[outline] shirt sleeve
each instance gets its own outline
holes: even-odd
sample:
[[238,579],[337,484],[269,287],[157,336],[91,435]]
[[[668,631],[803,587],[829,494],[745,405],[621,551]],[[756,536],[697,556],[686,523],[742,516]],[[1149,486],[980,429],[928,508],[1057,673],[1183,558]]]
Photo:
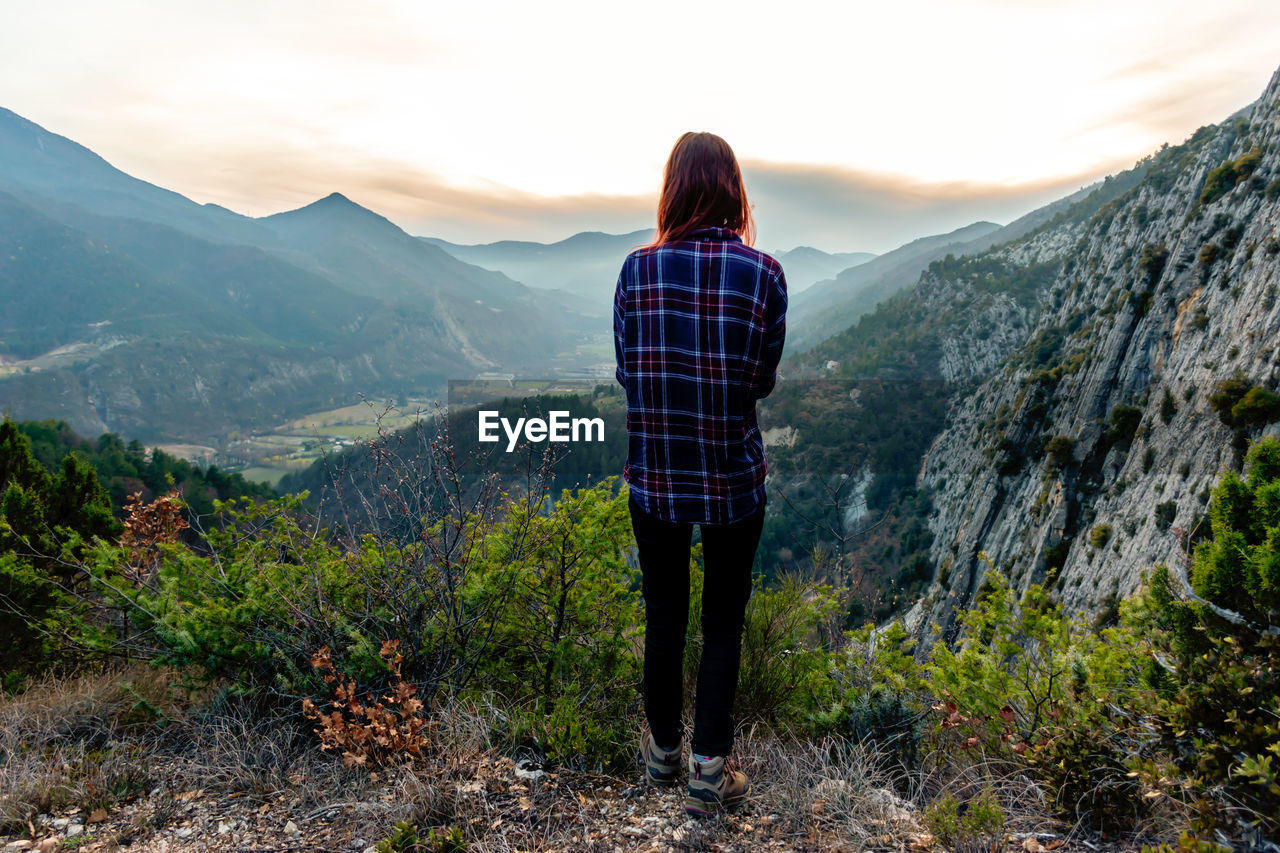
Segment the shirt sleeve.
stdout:
[[786,327],[785,317],[788,303],[785,275],[779,266],[776,276],[771,278],[767,291],[765,309],[765,327],[759,380],[754,395],[758,400],[766,397],[771,393],[776,383],[776,372],[783,351]]
[[617,281],[615,293],[613,317],[613,325],[615,349],[616,369],[615,375],[617,382],[625,388],[626,384],[626,376],[624,342],[625,319],[627,296],[625,276],[626,266],[625,261]]

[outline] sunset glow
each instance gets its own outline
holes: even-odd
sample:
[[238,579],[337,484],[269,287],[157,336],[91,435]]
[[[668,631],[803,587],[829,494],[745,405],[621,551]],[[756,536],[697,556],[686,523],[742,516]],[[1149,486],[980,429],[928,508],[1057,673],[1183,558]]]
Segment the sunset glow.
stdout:
[[[917,235],[982,218],[1006,221],[1227,116],[1259,95],[1280,58],[1280,19],[1270,2],[1014,2],[919,0],[899,4],[791,3],[706,4],[492,3],[474,4],[266,2],[188,3],[5,3],[0,41],[0,104],[91,148],[125,171],[190,196],[252,215],[272,214],[338,190],[415,232],[457,240],[558,239],[580,229],[629,230],[651,224],[654,193],[669,145],[685,129],[713,130],[728,139],[747,166],[752,186],[818,173],[827,180],[800,182],[785,218],[756,198],[763,246],[808,243],[832,250],[885,250]],[[878,204],[903,211],[882,228],[858,218]],[[850,225],[831,222],[847,207]]]

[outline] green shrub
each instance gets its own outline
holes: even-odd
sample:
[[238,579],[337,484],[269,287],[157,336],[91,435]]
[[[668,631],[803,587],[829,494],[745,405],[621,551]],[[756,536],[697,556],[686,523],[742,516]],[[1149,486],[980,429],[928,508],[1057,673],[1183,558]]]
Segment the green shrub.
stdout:
[[1045,449],[1049,470],[1056,471],[1065,468],[1072,462],[1076,442],[1071,437],[1059,435],[1051,438],[1045,443]]
[[831,587],[814,584],[789,574],[781,577],[769,588],[758,583],[748,606],[745,621],[735,714],[744,720],[759,720],[783,729],[799,727],[815,712],[826,685],[828,655],[822,639],[841,607]]
[[1280,396],[1260,385],[1256,385],[1242,374],[1238,373],[1232,377],[1219,383],[1210,397],[1210,405],[1225,425],[1239,429],[1256,428],[1280,419]]
[[465,853],[467,845],[460,827],[438,828],[430,828],[425,837],[419,834],[419,829],[416,825],[406,822],[400,822],[395,825],[391,834],[377,842],[375,846],[377,853]]
[[1001,575],[989,572],[976,605],[959,618],[966,635],[957,651],[944,646],[936,647],[929,669],[930,684],[938,694],[948,696],[964,716],[985,721],[984,740],[990,745],[1007,741],[1006,730],[1025,742],[1037,739],[1052,707],[1066,697],[1068,663],[1064,655],[1070,642],[1069,625],[1042,587],[1032,586],[1020,602]]
[[[1207,311],[1203,305],[1198,305],[1196,308],[1190,323],[1191,327],[1197,331],[1204,331],[1209,325],[1210,320]],[[1187,389],[1192,393],[1194,393],[1193,389]]]
[[1150,673],[1157,700],[1153,715],[1169,765],[1149,764],[1148,773],[1169,775],[1169,767],[1176,769],[1183,792],[1194,804],[1194,830],[1256,831],[1272,837],[1280,830],[1280,782],[1274,762],[1280,751],[1280,681],[1275,674],[1280,671],[1280,441],[1270,437],[1252,446],[1247,457],[1247,480],[1229,472],[1214,490],[1210,513],[1212,537],[1195,546],[1189,591],[1163,566],[1153,575],[1147,623],[1165,637],[1165,664]]
[[922,736],[922,721],[929,704],[925,669],[913,658],[916,642],[897,621],[879,629],[869,624],[846,634],[844,646],[830,655],[824,692],[807,728],[814,735],[836,734],[853,742],[875,744],[886,758],[902,768],[915,765]]
[[32,454],[30,442],[7,417],[0,424],[0,647],[16,650],[0,662],[0,688],[16,689],[27,677],[55,667],[72,667],[92,647],[106,642],[104,631],[85,599],[87,576],[76,567],[91,539],[115,539],[121,528],[112,516],[110,500],[91,466],[71,453],[64,457],[59,471],[51,476]]
[[[1109,832],[1122,831],[1143,820],[1152,804],[1176,803],[1195,834],[1222,832],[1225,838],[1273,837],[1280,828],[1280,779],[1275,760],[1280,747],[1280,555],[1280,441],[1268,437],[1248,451],[1246,479],[1229,472],[1214,489],[1210,513],[1212,536],[1196,544],[1187,589],[1168,568],[1158,567],[1144,593],[1118,604],[1113,595],[1092,628],[1072,623],[1044,591],[1033,585],[1020,601],[999,575],[989,572],[974,609],[960,615],[958,646],[935,645],[925,681],[940,699],[939,727],[927,736],[974,771],[1014,766],[1038,780],[1058,816],[1074,825]],[[960,807],[943,799],[925,819],[953,834]],[[1157,508],[1158,522],[1167,527],[1177,513],[1172,500]],[[1178,849],[1194,850],[1194,836],[1188,836]]]
[[1127,758],[1133,743],[1132,724],[1110,707],[1117,702],[1128,704],[1142,672],[1141,635],[1123,623],[1099,635],[1070,621],[1042,588],[1033,585],[1019,602],[1000,575],[989,575],[989,585],[974,609],[960,617],[965,634],[958,650],[936,646],[928,669],[930,686],[944,698],[942,730],[957,733],[952,745],[973,755],[976,762],[1015,762],[1032,770],[1051,796],[1054,811],[1071,822],[1112,830],[1129,825],[1143,812],[1140,785],[1132,778]]
[[587,764],[624,762],[633,734],[640,666],[635,649],[644,619],[636,575],[628,566],[623,552],[633,543],[625,492],[614,495],[612,479],[593,488],[563,493],[549,513],[528,502],[515,503],[490,530],[482,545],[484,554],[467,578],[466,603],[479,610],[494,607],[489,639],[476,664],[476,681],[522,709],[513,724],[513,734],[548,757]]
[[997,797],[990,789],[985,789],[963,803],[950,793],[935,800],[926,807],[924,814],[924,822],[934,837],[948,850],[959,851],[996,851],[1002,848],[1006,817]]
[[1280,420],[1280,396],[1261,386],[1254,386],[1247,391],[1243,398],[1231,408],[1232,419],[1238,424],[1247,427],[1256,427]]
[[1134,406],[1126,405],[1117,405],[1110,413],[1108,428],[1106,438],[1109,443],[1124,444],[1131,442],[1139,427],[1142,419],[1142,410]]
[[1162,420],[1166,425],[1170,424],[1178,408],[1175,400],[1169,388],[1167,386],[1163,392],[1160,408],[1160,415]]
[[1098,524],[1092,530],[1090,536],[1090,544],[1094,547],[1100,549],[1105,547],[1111,539],[1112,533],[1112,527],[1108,524]]
[[401,674],[430,712],[438,700],[469,691],[496,692],[518,709],[507,735],[520,736],[550,756],[574,758],[592,766],[620,761],[632,734],[639,666],[635,638],[642,623],[639,594],[623,551],[632,543],[625,496],[610,480],[572,494],[567,492],[545,513],[537,500],[496,500],[486,509],[425,518],[412,540],[371,533],[345,543],[316,530],[301,511],[300,497],[261,503],[221,503],[203,554],[175,544],[162,546],[156,572],[144,583],[126,582],[121,570],[130,560],[122,547],[99,545],[92,567],[106,595],[131,608],[135,625],[158,650],[158,658],[207,681],[226,680],[239,689],[289,702],[329,699],[309,661],[320,648],[329,648],[335,668],[379,693],[391,685],[379,652],[389,640],[404,652]]
[[1227,162],[1211,170],[1207,176],[1200,197],[1200,203],[1209,204],[1215,201],[1231,189],[1235,184],[1234,163]]
[[1154,289],[1168,261],[1169,251],[1162,243],[1161,245],[1144,247],[1138,265],[1138,270],[1143,274],[1148,289]]
[[1210,204],[1220,198],[1241,182],[1249,178],[1256,169],[1261,159],[1262,153],[1260,148],[1255,147],[1233,161],[1226,161],[1208,173],[1200,196],[1200,204]]

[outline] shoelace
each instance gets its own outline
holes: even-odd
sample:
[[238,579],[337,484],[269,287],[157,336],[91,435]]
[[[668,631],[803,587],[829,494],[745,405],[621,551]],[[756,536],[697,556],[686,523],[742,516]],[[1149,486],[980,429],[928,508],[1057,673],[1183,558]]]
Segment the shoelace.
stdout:
[[[738,763],[735,757],[725,756],[721,768],[721,780],[725,779],[728,775],[732,775],[738,773]],[[694,766],[695,777],[698,781],[702,779],[702,762],[695,761]]]

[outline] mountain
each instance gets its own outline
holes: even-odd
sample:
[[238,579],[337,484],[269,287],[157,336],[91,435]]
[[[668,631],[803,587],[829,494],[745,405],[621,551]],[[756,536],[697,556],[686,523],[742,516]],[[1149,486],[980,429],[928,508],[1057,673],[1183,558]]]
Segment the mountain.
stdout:
[[872,253],[827,253],[808,246],[801,246],[784,252],[777,253],[773,256],[782,264],[787,281],[789,295],[793,297],[818,282],[830,279],[843,271],[868,262],[877,257]]
[[[123,259],[144,269],[147,275],[168,283],[167,297],[157,299],[151,309],[195,319],[183,332],[226,331],[295,343],[334,344],[374,310],[375,305],[343,289],[330,280],[289,263],[256,246],[210,242],[164,225],[141,220],[95,215],[78,206],[28,195],[22,210],[0,206],[0,221],[26,221],[26,228],[47,227],[53,223],[75,231],[85,243],[110,256]],[[93,298],[103,301],[101,309],[112,314],[114,327],[135,314],[110,304],[116,289],[98,286]],[[152,324],[145,311],[134,322],[134,332],[149,334],[161,329],[172,329],[172,324]],[[43,288],[47,297],[56,298],[71,286],[69,282]],[[49,258],[44,267],[57,270],[61,266]],[[57,341],[57,345],[72,343],[71,339]]]
[[6,308],[0,316],[0,352],[13,358],[28,358],[74,343],[104,327],[112,325],[111,333],[122,333],[169,320],[175,313],[179,319],[209,307],[181,292],[130,257],[114,253],[81,233],[46,217],[8,193],[0,192],[0,301]]
[[399,318],[445,323],[456,347],[475,363],[518,365],[525,373],[546,369],[551,356],[561,352],[565,345],[591,331],[591,322],[565,308],[559,294],[541,294],[503,275],[462,262],[439,247],[408,234],[388,220],[336,193],[302,208],[258,220],[274,232],[282,244],[302,256],[298,263],[310,267],[350,292],[395,306]]
[[832,280],[819,282],[794,300],[789,307],[789,349],[804,350],[847,328],[886,298],[913,284],[929,264],[950,254],[957,256],[971,255],[1019,238],[1046,222],[1063,210],[1091,194],[1099,185],[1092,185],[1035,210],[1004,226],[988,222],[977,222],[945,234],[919,238],[856,267],[842,272]]
[[631,250],[650,241],[654,232],[650,230],[640,230],[626,234],[616,235],[599,232],[583,232],[552,244],[522,241],[501,241],[487,244],[461,245],[435,238],[420,238],[423,242],[439,248],[466,263],[502,273],[533,288],[565,291],[584,312],[597,317],[607,317],[611,311],[613,293],[622,262]]
[[128,176],[85,148],[6,111],[0,113],[0,290],[6,309],[0,320],[0,408],[23,418],[63,418],[85,434],[111,431],[148,440],[185,440],[220,445],[229,433],[256,429],[366,394],[443,396],[446,381],[490,370],[536,373],[595,361],[606,331],[572,310],[563,294],[534,291],[502,275],[471,266],[405,233],[392,223],[336,194],[302,209],[256,220],[203,204]]
[[[595,317],[609,317],[618,273],[623,260],[630,251],[652,240],[653,231],[646,229],[620,235],[597,232],[583,232],[552,244],[522,241],[501,241],[487,244],[460,245],[436,238],[419,238],[425,242],[440,248],[459,259],[483,268],[501,272],[532,287],[562,290],[574,298],[573,306]],[[783,264],[790,294],[799,293],[819,281],[875,258],[872,253],[827,253],[810,247],[802,246],[773,255]]]
[[795,349],[805,349],[851,325],[884,298],[913,283],[929,262],[950,253],[962,252],[978,241],[1000,230],[1000,225],[988,222],[978,222],[949,233],[919,238],[863,264],[841,271],[835,278],[818,282],[793,299],[788,309],[788,346]]
[[[1136,589],[1144,572],[1161,563],[1185,573],[1188,549],[1205,533],[1210,489],[1226,470],[1239,470],[1245,446],[1263,435],[1280,435],[1280,299],[1280,76],[1277,71],[1259,102],[1219,125],[1202,128],[1181,145],[1168,146],[1065,206],[1021,236],[981,252],[934,261],[910,288],[884,301],[853,326],[789,361],[788,375],[821,378],[827,389],[875,378],[889,389],[876,403],[875,421],[903,424],[895,455],[847,454],[822,460],[828,475],[852,461],[852,492],[841,495],[845,537],[858,537],[864,518],[884,517],[888,544],[872,558],[892,555],[910,531],[918,562],[905,567],[895,582],[923,592],[908,620],[924,636],[932,623],[951,631],[958,611],[971,607],[990,572],[1001,571],[1019,592],[1041,583],[1070,611],[1113,619],[1114,602]],[[823,447],[822,430],[848,418],[833,405],[834,413],[791,418],[796,446]],[[913,471],[913,476],[876,492],[876,482],[886,470]],[[856,410],[860,394],[830,395]]]
[[[1280,376],[1274,347],[1280,333],[1276,278],[1280,268],[1280,75],[1277,71],[1262,98],[1243,116],[1200,130],[1185,143],[1154,155],[1137,183],[1084,223],[1066,221],[1004,251],[1001,261],[1022,265],[1058,255],[1057,270],[1026,315],[1025,340],[960,405],[921,467],[921,483],[936,489],[937,560],[950,559],[950,573],[917,612],[940,615],[971,602],[983,575],[982,552],[998,566],[1013,561],[1018,586],[1046,582],[1070,610],[1096,611],[1134,590],[1143,571],[1162,563],[1184,571],[1184,549],[1205,532],[1208,491],[1225,469],[1240,469],[1242,447],[1262,434],[1278,434]],[[966,338],[957,336],[951,370],[967,370]]]
[[48,199],[71,203],[93,213],[160,223],[213,241],[257,244],[271,239],[270,233],[249,219],[215,205],[201,205],[179,194],[135,178],[121,171],[84,146],[47,130],[7,109],[0,108],[0,187],[20,196],[29,193]]

